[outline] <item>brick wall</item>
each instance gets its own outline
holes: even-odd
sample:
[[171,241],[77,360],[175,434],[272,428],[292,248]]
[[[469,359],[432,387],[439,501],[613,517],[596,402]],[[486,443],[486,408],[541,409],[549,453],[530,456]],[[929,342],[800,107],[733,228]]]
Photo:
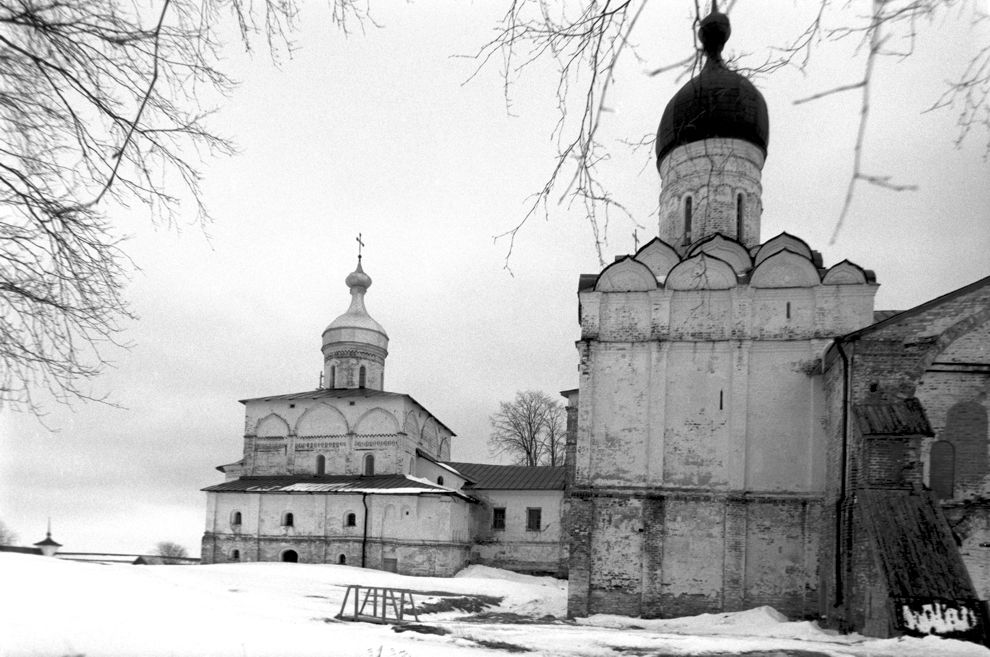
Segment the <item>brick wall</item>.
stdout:
[[770,605],[794,618],[817,615],[817,529],[821,521],[821,503],[815,499],[703,495],[690,493],[638,494],[616,491],[576,491],[572,501],[569,589],[569,615],[580,616],[597,613],[616,613],[647,617],[670,617]]

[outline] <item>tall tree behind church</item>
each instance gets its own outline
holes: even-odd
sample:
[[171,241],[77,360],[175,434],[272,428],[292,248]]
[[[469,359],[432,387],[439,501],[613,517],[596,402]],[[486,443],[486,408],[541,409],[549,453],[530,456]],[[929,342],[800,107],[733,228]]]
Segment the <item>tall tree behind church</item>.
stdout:
[[554,466],[563,464],[565,433],[563,408],[551,396],[539,391],[517,392],[514,401],[500,403],[499,410],[489,418],[493,429],[488,441],[493,454],[507,454],[516,463],[529,466],[546,465]]

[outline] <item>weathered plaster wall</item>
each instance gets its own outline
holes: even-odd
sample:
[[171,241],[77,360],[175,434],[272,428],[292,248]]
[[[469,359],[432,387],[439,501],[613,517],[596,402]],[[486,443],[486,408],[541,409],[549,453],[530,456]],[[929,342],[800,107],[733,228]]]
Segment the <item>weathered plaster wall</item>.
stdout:
[[[845,265],[856,284],[822,284],[807,247],[791,236],[776,238],[782,249],[801,248],[803,255],[768,247],[750,285],[715,260],[698,260],[694,278],[685,278],[684,267],[666,277],[670,288],[654,285],[630,264],[605,283],[604,289],[579,292],[582,339],[578,344],[581,376],[570,519],[570,614],[606,612],[667,616],[743,608],[768,603],[795,617],[817,615],[818,558],[826,480],[826,402],[821,359],[832,337],[870,324],[876,289],[855,266]],[[745,268],[749,255],[724,241],[712,249],[721,249]]]
[[325,474],[364,474],[365,454],[374,455],[376,474],[409,474],[414,467],[415,451],[418,447],[438,460],[449,454],[452,433],[418,405],[401,396],[368,396],[321,397],[316,393],[313,399],[282,400],[253,400],[246,403],[244,451],[244,475],[316,474],[318,455],[325,458]]
[[677,493],[636,496],[617,493],[574,497],[572,505],[569,611],[573,616],[607,612],[649,617],[666,617],[770,605],[795,618],[817,613],[817,530],[821,514],[820,502],[813,498],[732,497]]
[[[692,233],[694,237],[719,232],[736,237],[749,246],[759,241],[762,206],[761,172],[765,157],[760,149],[746,141],[735,139],[708,139],[677,147],[668,154],[660,164],[660,173],[663,183],[660,198],[660,214],[659,235],[668,243],[678,245],[684,240],[684,212],[685,198],[691,195],[693,208]],[[737,237],[737,197],[743,195],[744,234]]]
[[450,469],[430,461],[424,458],[416,458],[414,475],[426,479],[436,483],[441,483],[441,478],[443,486],[456,490],[462,489],[467,480],[464,477],[454,473]]
[[[472,534],[474,538],[471,560],[476,563],[523,572],[565,575],[567,568],[566,560],[567,548],[562,528],[563,516],[563,490],[483,490],[473,489],[470,493],[482,502],[472,508]],[[541,527],[538,532],[527,529],[527,512],[529,508],[541,508]],[[497,530],[492,527],[493,508],[505,508],[505,529]]]
[[[365,501],[368,508],[365,562],[368,567],[383,568],[387,559],[395,559],[398,572],[406,574],[448,576],[465,566],[470,543],[468,502],[448,496],[418,495],[368,495],[363,502],[361,494],[308,494],[208,493],[208,514],[203,553],[205,563],[230,561],[233,548],[240,550],[240,561],[278,561],[285,549],[296,550],[302,563],[339,563],[339,556],[344,553],[347,565],[361,565],[361,548],[365,535]],[[293,527],[282,525],[285,512],[293,513]],[[241,512],[241,526],[231,523],[235,511]],[[355,526],[347,526],[347,515],[355,514]]]

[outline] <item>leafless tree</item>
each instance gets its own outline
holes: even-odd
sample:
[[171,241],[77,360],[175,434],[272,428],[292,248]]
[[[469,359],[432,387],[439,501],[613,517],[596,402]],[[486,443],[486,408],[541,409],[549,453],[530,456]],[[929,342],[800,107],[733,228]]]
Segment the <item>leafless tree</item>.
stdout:
[[501,402],[498,411],[490,417],[492,432],[489,437],[489,446],[494,454],[507,454],[519,464],[530,466],[562,464],[564,451],[564,412],[561,406],[546,393],[535,391],[517,392],[513,402]]
[[169,564],[174,564],[181,563],[181,560],[188,558],[188,551],[182,545],[169,541],[163,541],[156,544],[155,554],[163,558],[164,563]]
[[[527,66],[539,60],[552,59],[558,67],[559,81],[556,92],[559,118],[554,132],[559,150],[556,162],[519,223],[495,238],[507,240],[506,263],[519,231],[534,214],[549,214],[551,204],[580,207],[591,226],[600,262],[604,265],[603,247],[610,222],[616,215],[627,217],[638,226],[600,169],[616,145],[605,142],[600,134],[609,114],[608,97],[619,61],[632,57],[646,63],[636,52],[637,29],[648,0],[588,0],[564,4],[549,0],[512,0],[492,39],[476,52],[480,67],[491,64],[501,66],[508,103],[512,79]],[[889,176],[863,171],[861,157],[869,116],[871,83],[876,75],[874,65],[878,57],[904,58],[912,54],[917,33],[953,12],[969,17],[974,25],[988,18],[976,0],[872,0],[869,11],[862,11],[848,3],[819,0],[805,29],[788,43],[770,47],[765,58],[754,66],[738,69],[745,74],[769,73],[782,67],[807,68],[812,52],[829,42],[857,38],[864,53],[859,74],[853,73],[850,82],[794,102],[809,102],[834,93],[859,91],[862,95],[858,129],[845,203],[835,225],[834,239],[848,214],[856,186],[862,182],[895,191],[912,190],[915,185],[892,181]],[[958,112],[959,140],[978,128],[990,132],[990,44],[979,45],[968,64],[930,109],[953,108]],[[696,50],[651,68],[650,75],[673,73],[689,76],[700,65],[700,47],[696,40]],[[694,0],[695,29],[712,3]],[[624,141],[635,149],[653,144],[651,135]],[[726,13],[745,3],[732,0],[718,5]],[[673,5],[664,2],[660,11],[671,11]],[[974,29],[974,41],[981,43]]]
[[547,421],[544,428],[543,442],[545,446],[544,453],[544,465],[559,466],[564,465],[564,460],[566,437],[566,412],[562,405],[554,401],[553,405],[548,414]]
[[18,540],[17,534],[12,530],[0,519],[0,545],[12,546],[16,544]]
[[[44,392],[61,402],[94,397],[86,382],[107,367],[109,351],[122,344],[122,323],[132,316],[122,291],[132,264],[121,247],[123,231],[112,219],[116,211],[144,205],[152,221],[173,226],[181,201],[194,206],[199,223],[210,219],[200,194],[198,165],[205,154],[232,152],[231,143],[211,130],[207,102],[229,90],[232,81],[217,67],[222,28],[236,24],[245,47],[262,38],[274,56],[288,47],[296,15],[295,0],[137,0],[0,0],[0,406],[42,413]],[[346,32],[368,20],[367,0],[332,0],[331,19]]]

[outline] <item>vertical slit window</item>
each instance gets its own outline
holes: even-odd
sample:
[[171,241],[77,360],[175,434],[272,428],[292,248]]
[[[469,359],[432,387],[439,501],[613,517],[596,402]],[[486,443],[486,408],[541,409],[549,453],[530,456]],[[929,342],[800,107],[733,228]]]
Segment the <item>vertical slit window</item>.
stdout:
[[366,384],[366,369],[363,365],[359,369],[359,388],[365,388]]
[[743,194],[739,193],[736,198],[736,219],[737,237],[738,241],[743,242],[744,240],[744,199]]
[[330,367],[330,375],[329,386],[331,389],[336,388],[336,369],[335,365]]
[[684,239],[685,243],[690,243],[691,241],[693,217],[693,199],[690,195],[685,198],[684,211]]
[[785,312],[786,314],[786,318],[789,319],[791,318],[791,303],[787,301],[786,306]]

